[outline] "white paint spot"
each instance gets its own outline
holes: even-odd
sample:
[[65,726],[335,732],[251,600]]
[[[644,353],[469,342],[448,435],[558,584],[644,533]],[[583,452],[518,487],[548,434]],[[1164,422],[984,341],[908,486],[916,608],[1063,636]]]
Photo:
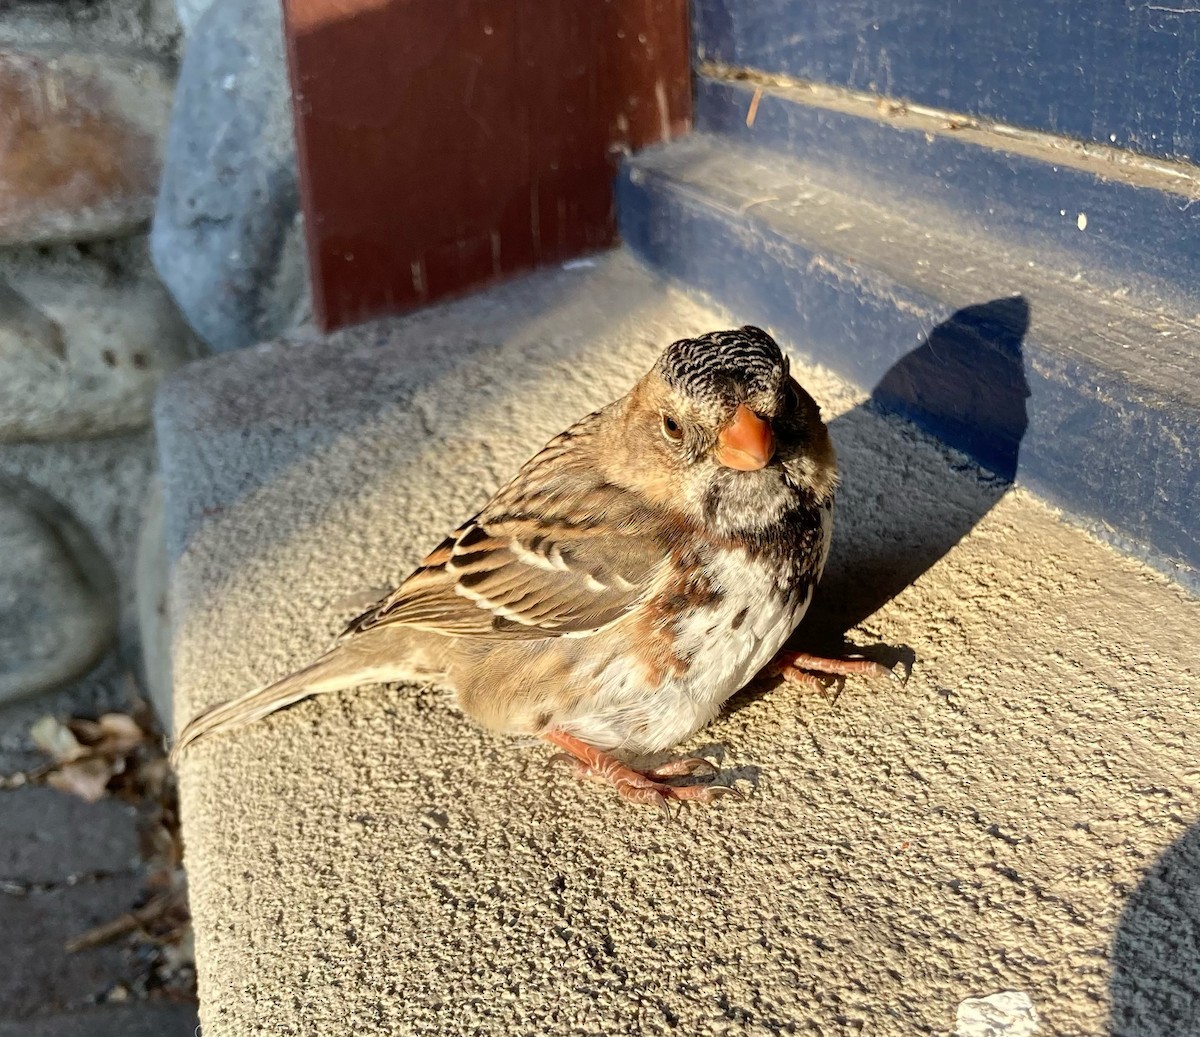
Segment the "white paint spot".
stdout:
[[1079,213],[1077,217],[1077,226],[1080,231],[1086,230],[1088,220],[1085,213]]
[[1066,209],[1060,209],[1060,216],[1061,216],[1065,217],[1066,213]]
[[1117,134],[1113,133],[1109,135],[1110,142],[1115,143],[1117,140]]
[[1038,1015],[1029,994],[1022,991],[1002,991],[983,997],[966,999],[958,1006],[956,1020],[955,1037],[1030,1037],[1038,1031]]
[[596,261],[591,259],[577,259],[568,261],[562,263],[562,269],[566,271],[591,268],[596,266]]

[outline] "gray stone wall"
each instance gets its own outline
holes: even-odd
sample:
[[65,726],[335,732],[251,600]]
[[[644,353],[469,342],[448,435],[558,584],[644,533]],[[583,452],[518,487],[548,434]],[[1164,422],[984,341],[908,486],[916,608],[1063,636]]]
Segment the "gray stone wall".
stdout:
[[[159,711],[169,709],[168,667],[160,652],[143,668],[142,641],[166,648],[159,606],[135,602],[135,538],[154,464],[148,414],[162,376],[196,356],[267,340],[305,321],[310,308],[279,0],[180,0],[177,12],[168,0],[19,0],[0,8],[0,455],[0,473],[8,477],[0,529],[0,605],[0,627],[8,632],[0,659],[0,703],[47,691],[47,672],[77,679],[118,645],[124,662],[151,680]],[[36,639],[21,633],[58,616],[50,587],[71,585],[96,557],[109,566],[113,593],[89,599],[99,613],[87,624],[57,620],[58,637]],[[30,585],[26,572],[35,562],[59,575]],[[68,539],[54,533],[64,520],[77,523],[80,535]],[[151,561],[142,562],[142,583],[156,584]],[[43,499],[58,518],[48,517],[28,502]],[[46,658],[50,643],[61,645],[61,659]],[[145,543],[143,559],[158,557],[154,544]]]
[[214,351],[235,349],[273,338],[306,318],[309,307],[289,84],[285,69],[280,0],[214,0],[202,10],[191,0],[181,0],[181,14],[193,25],[182,63],[151,238],[154,263],[188,320]]
[[192,1035],[195,1007],[147,1000],[146,967],[129,943],[66,955],[64,941],[139,904],[146,876],[138,852],[138,812],[111,797],[85,805],[30,778],[45,761],[30,735],[38,719],[126,712],[138,696],[149,696],[169,729],[171,693],[161,513],[149,411],[162,376],[208,351],[247,345],[290,327],[307,313],[303,248],[278,0],[217,0],[211,7],[184,0],[104,0],[11,0],[0,4],[0,830],[6,834],[0,867],[0,931],[12,935],[3,956],[8,981],[0,984],[0,1033]]
[[[182,36],[174,11],[165,0],[70,0],[57,4],[19,0],[0,9],[0,476],[0,639],[0,705],[50,693],[42,708],[90,705],[106,696],[93,679],[96,664],[123,649],[121,663],[138,670],[138,640],[133,608],[133,553],[145,490],[154,465],[148,429],[153,395],[161,376],[204,351],[150,264],[147,233],[160,177]],[[0,713],[10,749],[19,741]]]

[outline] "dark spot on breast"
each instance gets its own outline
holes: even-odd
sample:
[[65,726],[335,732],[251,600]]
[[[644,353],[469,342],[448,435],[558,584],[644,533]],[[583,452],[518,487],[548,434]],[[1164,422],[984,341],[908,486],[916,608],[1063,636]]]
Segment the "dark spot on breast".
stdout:
[[134,353],[132,357],[132,361],[135,368],[140,369],[145,369],[148,365],[148,358],[143,353]]
[[715,484],[710,486],[706,489],[702,503],[702,512],[706,521],[710,525],[715,522],[722,496],[720,486]]
[[101,359],[107,366],[114,367],[116,366],[116,357],[114,351],[110,349],[104,349],[101,354]]
[[736,614],[732,621],[732,629],[735,630],[739,629],[743,624],[748,615],[749,607],[744,607]]
[[541,732],[545,730],[550,726],[553,714],[547,711],[539,714],[535,720],[535,730]]

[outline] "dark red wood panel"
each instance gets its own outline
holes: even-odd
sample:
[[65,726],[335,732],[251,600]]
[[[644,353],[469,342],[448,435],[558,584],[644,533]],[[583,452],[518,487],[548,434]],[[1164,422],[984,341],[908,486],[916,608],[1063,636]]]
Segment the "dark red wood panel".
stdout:
[[686,0],[284,0],[301,174],[316,318],[325,329],[417,306],[540,264],[557,262],[613,243],[616,233],[612,186],[620,153],[687,132],[691,117]]

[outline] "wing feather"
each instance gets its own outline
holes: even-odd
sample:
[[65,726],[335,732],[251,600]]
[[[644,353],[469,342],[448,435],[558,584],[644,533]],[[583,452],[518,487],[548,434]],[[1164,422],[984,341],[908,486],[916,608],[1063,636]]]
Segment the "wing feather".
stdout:
[[530,639],[594,634],[626,615],[653,590],[669,554],[660,525],[635,496],[605,481],[578,446],[587,439],[587,420],[555,440],[482,510],[438,546],[400,587],[350,624],[343,637],[392,623],[418,627],[443,634],[498,639]]

